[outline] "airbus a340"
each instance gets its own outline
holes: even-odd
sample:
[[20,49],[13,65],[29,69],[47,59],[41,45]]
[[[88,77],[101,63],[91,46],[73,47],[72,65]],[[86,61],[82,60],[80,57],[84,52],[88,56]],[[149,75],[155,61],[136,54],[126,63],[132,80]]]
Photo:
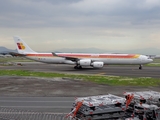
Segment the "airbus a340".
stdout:
[[14,39],[18,53],[10,53],[12,54],[25,57],[29,59],[34,60],[40,62],[54,64],[66,64],[75,65],[74,67],[75,69],[79,69],[83,67],[84,66],[91,66],[94,68],[101,68],[105,65],[139,65],[139,69],[142,69],[142,65],[145,64],[152,62],[153,60],[149,57],[145,55],[135,54],[101,54],[77,53],[40,53],[33,51],[22,39],[18,37],[14,37]]

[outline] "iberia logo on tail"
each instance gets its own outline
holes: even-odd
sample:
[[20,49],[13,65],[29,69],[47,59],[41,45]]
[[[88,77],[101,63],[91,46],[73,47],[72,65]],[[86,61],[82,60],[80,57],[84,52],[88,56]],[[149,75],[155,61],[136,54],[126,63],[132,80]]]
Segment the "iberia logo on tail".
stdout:
[[24,50],[25,48],[26,47],[22,44],[24,43],[17,43],[18,47],[20,50]]

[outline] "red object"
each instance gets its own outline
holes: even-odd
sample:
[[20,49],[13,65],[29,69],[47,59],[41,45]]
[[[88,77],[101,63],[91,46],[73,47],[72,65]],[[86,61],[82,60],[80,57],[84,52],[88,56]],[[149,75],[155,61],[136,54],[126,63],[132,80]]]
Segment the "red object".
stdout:
[[126,110],[128,106],[131,102],[134,97],[134,94],[130,95],[131,94],[127,95],[126,106]]
[[82,102],[77,102],[77,105],[75,110],[73,114],[73,117],[75,117],[79,109],[83,104],[83,100]]

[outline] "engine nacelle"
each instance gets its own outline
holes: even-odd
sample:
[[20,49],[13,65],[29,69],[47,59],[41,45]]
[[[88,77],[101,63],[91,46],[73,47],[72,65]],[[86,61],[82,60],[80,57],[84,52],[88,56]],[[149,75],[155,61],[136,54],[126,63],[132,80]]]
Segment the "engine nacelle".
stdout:
[[93,62],[91,65],[92,67],[97,68],[101,68],[105,65],[104,64],[103,62]]
[[79,65],[84,66],[90,66],[91,64],[91,60],[89,59],[81,59],[83,60],[79,60],[78,63]]

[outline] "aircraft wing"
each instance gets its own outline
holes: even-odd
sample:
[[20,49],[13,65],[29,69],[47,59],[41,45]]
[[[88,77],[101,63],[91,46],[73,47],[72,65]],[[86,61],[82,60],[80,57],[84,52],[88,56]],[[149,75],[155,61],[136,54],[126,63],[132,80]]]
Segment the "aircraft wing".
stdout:
[[67,59],[65,60],[78,61],[80,59],[78,58],[65,56],[60,56],[53,52],[52,51],[53,56],[61,57]]
[[9,52],[10,55],[15,56],[27,56],[24,54],[22,54],[14,52]]

